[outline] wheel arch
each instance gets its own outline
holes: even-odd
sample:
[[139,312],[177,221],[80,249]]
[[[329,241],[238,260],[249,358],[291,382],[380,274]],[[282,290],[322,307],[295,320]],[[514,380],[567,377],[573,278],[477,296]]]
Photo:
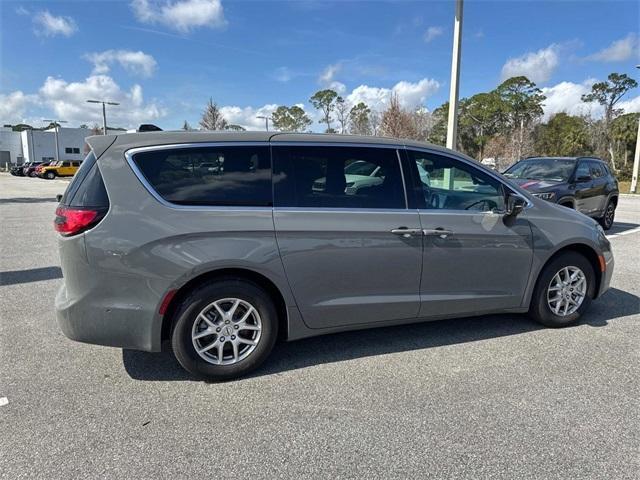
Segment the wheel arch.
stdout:
[[565,206],[569,204],[572,206],[570,208],[576,209],[576,205],[575,198],[574,198],[570,196],[564,196],[566,197],[561,197],[557,202],[558,205]]
[[224,278],[231,278],[249,281],[256,284],[265,290],[273,300],[278,315],[279,339],[286,339],[288,332],[288,317],[285,299],[280,290],[273,281],[264,275],[253,270],[245,268],[220,268],[202,273],[183,284],[173,295],[162,318],[161,335],[161,346],[170,339],[174,315],[181,301],[194,289],[202,285]]
[[603,273],[601,269],[599,256],[595,249],[588,245],[583,243],[571,243],[560,248],[551,254],[538,270],[535,283],[531,291],[532,293],[528,303],[530,308],[533,299],[533,293],[536,289],[542,273],[546,266],[559,256],[567,252],[574,252],[582,255],[588,260],[594,270],[596,283],[594,288],[595,296],[597,296],[601,285]]

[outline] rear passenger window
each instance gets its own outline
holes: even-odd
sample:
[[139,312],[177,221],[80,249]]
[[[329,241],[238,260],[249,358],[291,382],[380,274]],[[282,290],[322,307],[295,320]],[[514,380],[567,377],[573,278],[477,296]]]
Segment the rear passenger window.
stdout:
[[346,208],[377,208],[400,209],[406,208],[402,176],[396,151],[390,148],[375,148],[324,146],[319,147],[303,146],[277,147],[273,148],[274,160],[274,189],[276,206],[287,207]]
[[136,153],[133,157],[133,161],[147,181],[160,196],[167,201],[177,204],[189,205],[236,206],[272,206],[271,167],[269,150],[268,146],[239,146],[237,147],[205,147],[166,149]]
[[591,176],[594,178],[599,178],[605,175],[603,171],[603,169],[600,163],[596,162],[590,162],[590,166]]

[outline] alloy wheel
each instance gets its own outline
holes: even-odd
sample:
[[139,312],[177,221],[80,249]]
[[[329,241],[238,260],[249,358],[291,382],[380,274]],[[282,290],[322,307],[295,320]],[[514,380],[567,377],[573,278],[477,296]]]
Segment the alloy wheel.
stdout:
[[615,208],[613,204],[609,203],[606,210],[604,220],[606,226],[608,227],[612,226],[614,218],[615,212]]
[[563,317],[573,314],[580,308],[586,296],[587,288],[587,281],[584,272],[579,268],[575,266],[566,266],[556,273],[552,279],[547,289],[547,302],[550,309],[555,315]]
[[223,298],[208,305],[197,315],[192,328],[192,343],[199,356],[209,363],[216,365],[229,365],[234,364],[248,357],[256,348],[260,340],[262,332],[262,321],[256,308],[247,301],[236,298]]

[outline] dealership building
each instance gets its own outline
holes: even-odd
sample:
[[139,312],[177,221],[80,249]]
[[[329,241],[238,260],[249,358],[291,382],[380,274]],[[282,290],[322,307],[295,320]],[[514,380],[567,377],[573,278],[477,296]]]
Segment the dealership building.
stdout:
[[[39,161],[39,162],[56,160],[56,149],[55,132],[53,128],[46,130],[24,130],[20,132],[12,131],[11,127],[0,127],[0,169],[12,165],[18,165],[28,162]],[[58,148],[60,160],[82,160],[88,152],[88,147],[85,142],[85,138],[93,134],[91,129],[81,128],[67,128],[59,127],[58,132]]]

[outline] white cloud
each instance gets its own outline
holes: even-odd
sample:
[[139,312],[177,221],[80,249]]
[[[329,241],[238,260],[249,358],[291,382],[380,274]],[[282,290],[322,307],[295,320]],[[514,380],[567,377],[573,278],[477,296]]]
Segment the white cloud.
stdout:
[[336,75],[341,71],[342,67],[342,63],[337,63],[335,64],[331,64],[326,67],[321,74],[318,79],[319,84],[325,88],[335,90],[339,95],[343,95],[346,91],[346,85],[343,83],[335,80]]
[[438,26],[430,26],[426,31],[424,34],[424,41],[428,43],[430,42],[437,37],[442,35],[444,33],[444,29],[442,27]]
[[634,33],[629,33],[625,38],[615,41],[607,47],[588,57],[586,59],[607,62],[617,62],[629,60],[635,56],[635,58],[640,58],[640,37]]
[[219,28],[226,25],[223,8],[220,0],[183,0],[160,2],[156,0],[132,0],[131,6],[137,19],[142,23],[161,24],[169,28],[185,33],[195,28],[202,27]]
[[[595,118],[601,117],[604,112],[602,106],[595,102],[589,103],[582,102],[581,96],[590,92],[592,85],[598,80],[592,79],[588,79],[581,83],[563,82],[553,86],[541,88],[542,92],[547,98],[544,102],[544,115],[543,119],[546,121],[552,116],[557,113],[564,112],[571,115],[589,115]],[[615,107],[621,109],[626,113],[640,112],[640,95],[633,98],[619,102]]]
[[106,50],[108,51],[90,53],[84,56],[87,60],[94,64],[93,74],[103,74],[108,73],[112,64],[117,63],[121,65],[124,69],[130,72],[144,77],[148,77],[152,75],[157,67],[157,63],[154,57],[141,51],[117,50]]
[[624,110],[624,113],[636,113],[640,112],[640,95],[637,96],[628,100],[619,102],[616,107]]
[[502,72],[501,76],[503,80],[516,76],[525,76],[535,83],[540,83],[548,81],[555,70],[559,63],[558,56],[558,46],[553,44],[548,47],[535,52],[531,52],[516,58],[510,58],[502,68]]
[[111,77],[104,75],[93,75],[81,82],[68,82],[60,78],[48,76],[38,93],[38,103],[42,106],[47,107],[56,117],[67,121],[71,124],[94,123],[100,123],[102,111],[99,106],[86,103],[88,99],[104,99],[120,103],[119,106],[109,107],[108,120],[111,126],[133,127],[162,117],[166,115],[166,110],[154,103],[144,103],[142,87],[134,84],[128,91],[123,90]]
[[602,108],[597,103],[585,104],[581,99],[582,95],[591,91],[591,85],[595,82],[592,78],[582,83],[562,82],[553,86],[541,88],[543,94],[547,97],[544,103],[544,121],[548,120],[554,114],[563,112],[572,115],[585,115],[590,114],[596,117],[602,115]]
[[326,67],[321,74],[318,80],[320,84],[329,84],[335,80],[336,74],[340,72],[342,66],[339,62],[335,64],[331,64]]
[[49,37],[59,35],[69,37],[79,30],[73,18],[65,16],[54,16],[47,10],[37,13],[33,20],[38,28],[35,32],[37,34],[47,36]]
[[374,110],[381,111],[385,109],[389,102],[392,94],[396,94],[402,106],[406,108],[412,109],[424,104],[426,100],[438,90],[440,86],[439,82],[433,79],[425,78],[415,83],[404,81],[399,82],[391,88],[373,87],[365,85],[361,85],[354,89],[346,98],[349,103],[354,105],[362,101]]
[[25,16],[30,15],[30,11],[23,6],[18,6],[15,10],[16,14],[23,16]]
[[258,108],[251,107],[227,106],[220,107],[220,110],[227,122],[241,126],[248,130],[265,130],[265,120],[257,118],[257,116],[270,116],[278,106],[277,104],[267,104]]
[[26,112],[29,105],[37,100],[37,96],[24,94],[22,91],[15,91],[9,94],[0,94],[0,124],[11,123],[19,123],[23,121]]

